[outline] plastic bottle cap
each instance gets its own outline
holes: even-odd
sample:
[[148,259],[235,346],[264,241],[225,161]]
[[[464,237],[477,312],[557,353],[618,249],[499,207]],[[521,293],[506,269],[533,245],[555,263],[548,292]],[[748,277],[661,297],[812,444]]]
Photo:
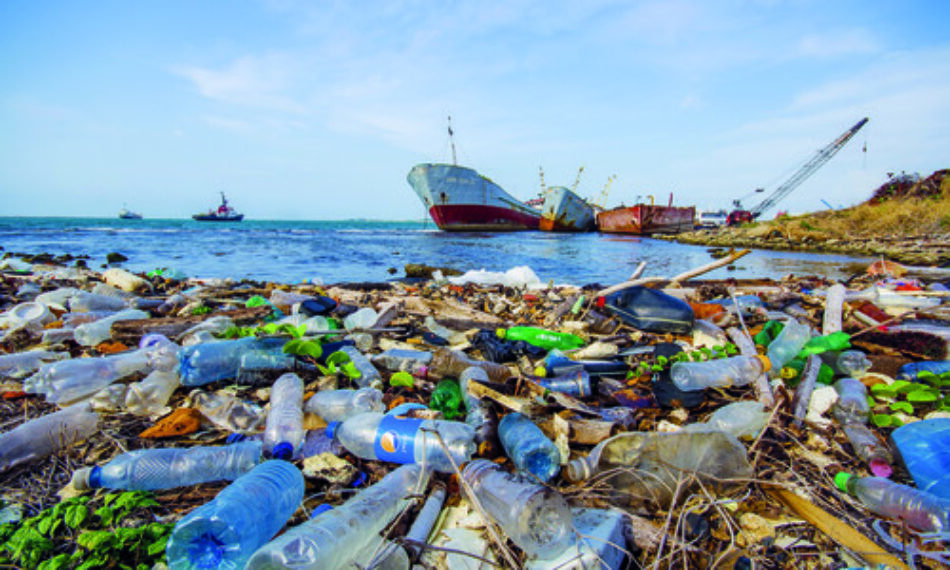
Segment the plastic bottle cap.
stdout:
[[341,422],[331,422],[325,427],[325,432],[328,438],[335,439],[335,434]]
[[499,338],[503,339],[506,337],[507,333],[506,329],[501,328],[497,328],[499,329],[496,329],[496,334]]
[[767,372],[771,370],[772,367],[770,359],[766,356],[762,355],[756,355],[761,362],[763,367],[763,372]]
[[293,446],[288,442],[280,442],[274,446],[271,452],[272,459],[289,460],[293,457]]
[[[81,490],[87,490],[93,488],[90,482],[91,475],[93,468],[86,467],[76,470],[73,474],[71,481],[74,488]],[[94,468],[97,470],[100,468],[96,467]]]
[[311,518],[314,518],[325,512],[333,509],[334,506],[324,503],[317,506],[312,513]]
[[834,480],[839,489],[847,493],[847,482],[854,476],[850,474],[845,472],[840,472],[835,476]]

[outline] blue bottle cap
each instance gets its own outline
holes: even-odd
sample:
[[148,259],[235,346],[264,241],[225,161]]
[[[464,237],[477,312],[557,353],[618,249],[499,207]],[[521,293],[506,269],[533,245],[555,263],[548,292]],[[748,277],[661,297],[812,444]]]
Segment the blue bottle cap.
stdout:
[[357,479],[350,486],[355,488],[362,486],[366,483],[366,477],[365,473],[359,471]]
[[246,435],[241,433],[233,433],[227,436],[226,443],[231,444],[243,441],[246,439]]
[[327,437],[333,439],[338,428],[341,422],[330,422],[325,429]]
[[331,505],[324,503],[317,506],[312,513],[311,518],[314,518],[325,512],[334,509]]
[[101,466],[95,466],[90,470],[88,477],[88,484],[89,488],[94,489],[102,487],[101,478]]
[[280,442],[273,447],[271,454],[272,458],[288,461],[292,459],[294,450],[292,445],[288,442]]

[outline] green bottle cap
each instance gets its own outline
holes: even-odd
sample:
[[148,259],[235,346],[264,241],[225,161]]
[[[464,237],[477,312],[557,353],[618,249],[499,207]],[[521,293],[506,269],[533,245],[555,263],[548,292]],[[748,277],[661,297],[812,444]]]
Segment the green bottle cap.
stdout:
[[499,338],[503,339],[506,337],[507,333],[506,329],[500,328],[496,329],[496,334]]
[[844,492],[848,492],[847,486],[847,482],[854,476],[850,474],[845,472],[839,472],[834,479],[835,483],[838,487],[838,488]]

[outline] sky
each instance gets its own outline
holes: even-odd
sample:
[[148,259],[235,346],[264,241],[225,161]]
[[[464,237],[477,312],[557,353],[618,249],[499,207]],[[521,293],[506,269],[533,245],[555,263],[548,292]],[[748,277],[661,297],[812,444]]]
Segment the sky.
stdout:
[[183,218],[217,205],[221,190],[248,219],[325,220],[353,219],[420,220],[427,215],[405,178],[414,163],[452,161],[446,120],[451,117],[458,163],[476,169],[522,200],[538,196],[541,168],[546,185],[576,186],[577,193],[607,207],[651,200],[706,209],[731,208],[734,198],[751,208],[791,177],[797,169],[864,116],[871,120],[842,150],[763,217],[851,206],[866,200],[893,172],[928,174],[950,166],[950,1],[866,0],[459,1],[189,0],[138,1],[4,0],[0,10],[0,216],[114,216],[125,205],[149,218]]

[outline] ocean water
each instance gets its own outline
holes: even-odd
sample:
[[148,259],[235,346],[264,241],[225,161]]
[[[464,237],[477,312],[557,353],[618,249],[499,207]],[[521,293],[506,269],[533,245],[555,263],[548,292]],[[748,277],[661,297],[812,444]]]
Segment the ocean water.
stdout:
[[[109,252],[119,252],[129,259],[118,265],[130,271],[145,272],[161,267],[175,268],[190,276],[247,279],[293,283],[309,280],[331,283],[393,280],[404,277],[404,266],[409,263],[468,270],[503,272],[518,266],[529,266],[542,281],[580,285],[595,283],[607,285],[625,281],[642,261],[648,262],[643,276],[669,277],[714,261],[706,248],[641,237],[600,234],[559,234],[544,232],[454,233],[439,231],[431,221],[276,221],[250,220],[228,223],[167,219],[122,220],[115,218],[14,218],[0,218],[0,247],[7,252],[89,255],[88,267],[102,270]],[[703,278],[781,278],[788,275],[819,275],[838,280],[852,274],[847,264],[874,260],[844,256],[756,250],[737,261],[733,270],[719,268]]]

